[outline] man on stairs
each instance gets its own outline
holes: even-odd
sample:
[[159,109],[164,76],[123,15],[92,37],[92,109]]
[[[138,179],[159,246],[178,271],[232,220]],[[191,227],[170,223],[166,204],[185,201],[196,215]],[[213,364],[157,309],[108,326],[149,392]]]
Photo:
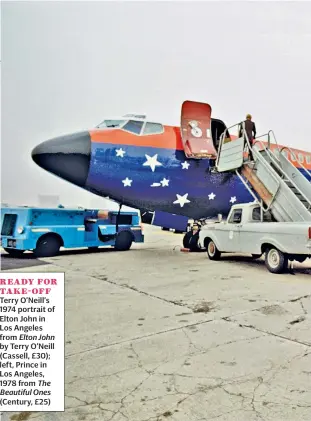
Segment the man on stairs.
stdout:
[[[251,145],[252,146],[253,146],[253,142],[256,136],[256,128],[255,124],[252,120],[252,116],[249,114],[247,114],[246,119],[244,122],[245,130],[246,133],[248,138]],[[243,127],[241,123],[239,133],[239,137],[242,137],[243,133]],[[253,155],[251,149],[249,152],[249,157],[252,162],[254,160]],[[246,138],[245,140],[245,144],[247,144]]]

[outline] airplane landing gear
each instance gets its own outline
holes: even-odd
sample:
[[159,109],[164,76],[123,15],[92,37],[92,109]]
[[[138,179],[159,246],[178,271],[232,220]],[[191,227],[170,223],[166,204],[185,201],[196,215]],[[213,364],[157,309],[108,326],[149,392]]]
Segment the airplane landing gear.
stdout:
[[183,238],[183,247],[190,250],[192,252],[198,252],[202,250],[198,247],[199,231],[193,231],[192,229],[186,233]]

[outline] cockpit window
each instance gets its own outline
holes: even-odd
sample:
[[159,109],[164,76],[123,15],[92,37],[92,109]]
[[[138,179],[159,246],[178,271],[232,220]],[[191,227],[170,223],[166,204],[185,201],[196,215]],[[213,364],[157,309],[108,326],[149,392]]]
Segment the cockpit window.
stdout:
[[121,128],[124,130],[132,133],[138,135],[140,134],[142,127],[144,123],[145,122],[141,121],[130,120]]
[[143,135],[152,134],[159,134],[163,133],[163,125],[158,123],[151,123],[147,122],[143,132]]
[[117,128],[123,125],[126,121],[127,120],[104,120],[104,121],[100,123],[97,127],[98,128]]

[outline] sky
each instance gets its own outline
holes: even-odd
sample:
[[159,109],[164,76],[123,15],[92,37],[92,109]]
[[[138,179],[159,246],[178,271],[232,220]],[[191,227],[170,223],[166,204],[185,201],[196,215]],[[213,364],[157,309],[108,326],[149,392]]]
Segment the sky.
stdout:
[[63,204],[88,206],[94,196],[42,170],[31,161],[31,151],[38,143],[56,136],[93,127],[107,116],[136,112],[146,113],[151,120],[179,126],[181,105],[184,100],[207,102],[212,105],[212,116],[223,120],[229,126],[241,121],[247,113],[252,113],[259,135],[274,129],[278,143],[311,151],[309,131],[311,86],[311,2],[197,2],[193,1],[185,2],[77,2],[25,2],[3,1],[1,13],[1,115],[1,200],[18,204],[36,204],[38,194],[59,195]]

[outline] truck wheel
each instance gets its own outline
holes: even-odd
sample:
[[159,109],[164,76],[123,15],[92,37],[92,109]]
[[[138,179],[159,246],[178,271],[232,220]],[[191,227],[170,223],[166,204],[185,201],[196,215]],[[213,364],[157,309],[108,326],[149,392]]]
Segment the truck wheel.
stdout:
[[221,256],[221,254],[219,250],[217,248],[215,244],[212,240],[209,240],[208,244],[207,245],[207,253],[210,260],[219,260]]
[[125,231],[121,231],[117,236],[114,248],[119,251],[124,251],[129,250],[131,246],[133,241],[132,234],[129,232]]
[[288,264],[288,260],[287,256],[276,248],[272,247],[272,248],[266,250],[265,261],[266,266],[268,270],[272,273],[279,274],[281,273],[287,268]]
[[15,257],[17,258],[22,256],[24,252],[24,250],[15,249],[5,248],[4,249],[10,256]]
[[37,243],[36,249],[34,251],[35,256],[38,257],[51,257],[57,255],[59,252],[61,244],[61,242],[56,236],[50,235],[40,237]]

